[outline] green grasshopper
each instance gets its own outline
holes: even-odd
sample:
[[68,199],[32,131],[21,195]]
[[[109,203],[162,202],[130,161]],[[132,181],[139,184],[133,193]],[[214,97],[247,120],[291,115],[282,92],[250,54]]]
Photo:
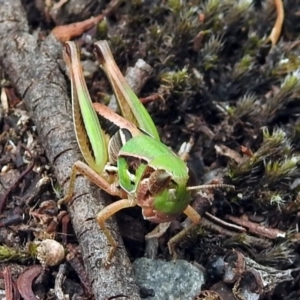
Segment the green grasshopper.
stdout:
[[[118,244],[105,224],[106,220],[120,210],[129,207],[140,206],[145,219],[158,223],[168,222],[175,219],[182,212],[190,218],[195,225],[200,223],[200,215],[189,205],[191,198],[191,191],[212,186],[198,186],[188,187],[189,171],[186,163],[169,148],[160,141],[159,135],[152,119],[140,101],[127,83],[116,64],[106,40],[94,43],[94,51],[99,62],[107,76],[114,90],[123,118],[101,103],[92,103],[84,78],[80,60],[79,50],[74,42],[66,42],[63,54],[71,82],[73,120],[77,141],[86,164],[78,160],[73,166],[68,191],[64,198],[59,201],[59,205],[72,199],[77,172],[83,175],[110,195],[117,196],[122,199],[107,206],[97,214],[96,219],[100,227],[106,236],[111,247],[104,264],[109,265]],[[169,241],[169,249],[172,253],[173,246]],[[228,185],[212,185],[215,187]]]

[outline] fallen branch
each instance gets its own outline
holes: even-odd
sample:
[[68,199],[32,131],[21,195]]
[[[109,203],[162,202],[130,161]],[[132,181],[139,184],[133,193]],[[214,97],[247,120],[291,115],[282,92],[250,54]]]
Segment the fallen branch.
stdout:
[[[66,89],[67,85],[65,78],[58,63],[61,59],[61,46],[52,35],[43,42],[37,40],[35,36],[30,34],[25,12],[20,1],[0,0],[0,60],[6,72],[17,91],[32,113],[32,117],[37,127],[41,142],[54,169],[59,183],[66,189],[71,168],[75,160],[81,159],[77,147],[68,105],[70,103],[69,94]],[[74,229],[81,247],[83,258],[96,299],[105,299],[123,295],[131,299],[140,299],[133,277],[132,269],[114,220],[110,220],[108,224],[119,244],[116,255],[112,261],[112,265],[108,270],[101,266],[101,262],[106,256],[109,249],[106,238],[95,223],[95,214],[107,204],[102,195],[98,189],[92,195],[90,185],[84,178],[78,178],[76,186],[76,199],[69,208],[72,219]]]
[[247,219],[242,217],[240,218],[229,215],[226,215],[226,219],[236,223],[249,229],[249,232],[265,237],[272,239],[280,238],[284,238],[286,237],[286,233],[278,229],[266,227],[262,225],[253,222]]

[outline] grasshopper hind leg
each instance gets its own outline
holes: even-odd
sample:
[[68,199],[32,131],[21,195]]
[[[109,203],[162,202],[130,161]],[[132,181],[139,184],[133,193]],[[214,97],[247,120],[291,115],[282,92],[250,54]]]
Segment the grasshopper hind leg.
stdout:
[[197,211],[189,205],[185,210],[184,213],[188,218],[192,220],[193,223],[188,226],[182,230],[177,234],[169,240],[168,245],[169,252],[172,256],[173,254],[173,259],[177,259],[177,254],[175,250],[175,248],[176,244],[186,237],[186,235],[198,225],[199,225],[201,218],[201,217]]
[[97,222],[105,235],[111,247],[107,256],[104,262],[104,266],[107,267],[110,265],[110,262],[115,253],[117,247],[117,243],[113,236],[111,232],[107,227],[105,223],[107,219],[122,209],[136,206],[136,202],[134,200],[128,199],[122,199],[115,202],[114,202],[107,206],[98,213],[96,217]]
[[[64,198],[60,199],[58,202],[58,206],[64,203],[68,203],[72,199],[75,185],[76,178],[77,174],[83,175],[89,179],[92,182],[109,194],[115,196],[122,198],[126,197],[128,195],[123,190],[119,189],[115,183],[111,183],[105,178],[101,176],[92,169],[87,165],[81,161],[77,161],[73,166],[69,184],[68,190]],[[104,263],[105,266],[108,266],[116,250],[117,244],[110,231],[105,224],[106,220],[120,210],[128,207],[132,207],[136,205],[136,201],[129,199],[123,199],[112,203],[104,208],[98,213],[96,218],[99,225],[109,242],[111,248]]]
[[90,167],[84,163],[80,161],[76,161],[73,166],[72,169],[69,184],[68,190],[66,194],[63,198],[58,201],[58,207],[69,202],[72,199],[74,191],[76,178],[78,174],[80,174],[84,176],[89,179],[89,180],[109,194],[113,196],[123,197],[124,196],[124,192],[120,189],[118,188],[116,184],[112,183],[111,183],[105,178],[100,175],[96,172]]
[[[192,224],[182,230],[177,234],[169,240],[168,245],[169,253],[174,256],[172,257],[176,260],[177,256],[175,249],[176,244],[186,236],[194,227],[200,223],[201,216],[189,205],[184,212],[193,222]],[[164,234],[168,229],[171,223],[172,222],[166,222],[168,223],[163,223],[156,226],[153,231],[152,231],[146,235],[146,241],[154,238],[158,238]],[[194,144],[194,139],[190,138],[189,142],[184,142],[181,146],[178,152],[178,157],[185,162],[189,159],[189,154]],[[196,182],[196,176],[193,171],[193,170],[189,168],[189,184]]]

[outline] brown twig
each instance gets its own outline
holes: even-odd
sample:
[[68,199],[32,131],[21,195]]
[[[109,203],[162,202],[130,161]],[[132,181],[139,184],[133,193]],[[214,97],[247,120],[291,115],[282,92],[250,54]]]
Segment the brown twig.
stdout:
[[201,219],[201,226],[202,226],[207,229],[220,234],[231,237],[234,237],[243,235],[243,241],[248,244],[252,244],[253,246],[257,246],[267,248],[271,247],[272,244],[268,241],[262,239],[247,235],[246,233],[237,233],[224,228],[212,222],[203,216]]
[[57,26],[50,32],[61,42],[65,42],[83,34],[83,33],[91,28],[97,24],[101,21],[107,16],[109,15],[121,4],[122,0],[112,0],[107,6],[107,7],[103,12],[103,13],[95,17],[82,21],[66,25],[63,25]]
[[155,101],[159,99],[163,100],[161,95],[158,93],[154,93],[156,94],[153,94],[143,98],[140,98],[140,101],[144,104],[145,104]]
[[69,214],[65,214],[67,215],[62,216],[61,220],[62,226],[62,243],[65,245],[67,242],[67,232],[68,224],[70,223],[71,219]]
[[4,282],[5,288],[6,300],[13,300],[13,287],[12,278],[11,274],[10,267],[5,267],[2,273],[3,273]]
[[218,223],[224,226],[229,228],[230,229],[236,230],[242,232],[246,232],[246,229],[242,227],[238,226],[235,225],[224,221],[207,212],[204,214],[213,220],[213,221]]
[[228,157],[235,161],[237,163],[241,163],[243,160],[243,158],[237,151],[233,150],[226,146],[222,144],[218,144],[220,145],[215,145],[215,149],[217,154],[220,155]]
[[256,223],[252,222],[247,219],[234,217],[235,216],[226,215],[226,217],[225,218],[234,222],[249,229],[250,232],[257,234],[257,235],[266,237],[271,239],[275,239],[279,237],[285,237],[286,233],[277,229],[269,228]]
[[72,267],[78,276],[87,294],[91,295],[92,293],[91,286],[87,276],[86,272],[82,263],[78,257],[78,255],[76,249],[71,245],[67,245],[68,250],[69,252],[66,258],[69,263]]
[[56,38],[58,40],[61,42],[65,42],[83,34],[83,33],[91,28],[104,19],[104,15],[102,14],[99,15],[86,20],[66,25],[64,25],[56,26],[51,32]]

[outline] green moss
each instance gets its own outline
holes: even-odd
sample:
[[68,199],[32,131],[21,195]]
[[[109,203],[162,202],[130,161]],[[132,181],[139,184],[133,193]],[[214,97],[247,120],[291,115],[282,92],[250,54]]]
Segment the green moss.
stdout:
[[243,51],[245,54],[246,55],[254,56],[258,54],[258,49],[263,45],[264,41],[263,39],[258,36],[256,32],[252,32],[254,33],[250,34],[248,39],[243,46]]
[[0,261],[5,262],[12,261],[16,261],[21,262],[28,259],[32,258],[31,253],[25,250],[9,247],[2,245],[4,246],[0,246]]
[[[279,209],[283,206],[290,197],[287,197],[289,189],[288,183],[299,177],[299,166],[300,156],[293,151],[290,140],[282,129],[276,129],[271,133],[267,128],[263,128],[263,140],[261,146],[255,151],[251,157],[245,156],[243,161],[239,164],[235,163],[231,163],[228,172],[229,179],[238,186],[249,187],[243,193],[252,193],[257,194],[253,200],[260,205],[265,206],[273,206]],[[255,189],[250,191],[251,187]]]
[[286,53],[287,57],[286,58],[282,58],[273,69],[271,73],[275,76],[283,76],[295,71],[299,68],[300,64],[300,59],[298,55],[291,53]]
[[105,18],[98,24],[97,29],[97,36],[99,40],[104,39],[108,38],[107,37],[108,31],[108,26],[106,18]]
[[252,64],[253,66],[254,61],[253,57],[252,57],[249,55],[244,55],[240,61],[236,63],[233,69],[233,77],[235,78],[239,78],[237,77],[242,76],[248,72],[251,66]]
[[236,106],[230,107],[228,110],[229,115],[235,120],[240,120],[256,114],[256,107],[255,103],[258,101],[257,97],[253,94],[246,94],[241,98],[237,101]]
[[179,0],[168,0],[168,5],[170,9],[173,12],[171,13],[178,14],[179,14],[182,8],[181,3],[181,1]]
[[188,72],[187,68],[183,68],[182,70],[175,72],[169,72],[161,74],[161,80],[162,84],[164,84],[169,87],[167,88],[178,90],[182,89],[185,84],[187,79],[188,79]]

